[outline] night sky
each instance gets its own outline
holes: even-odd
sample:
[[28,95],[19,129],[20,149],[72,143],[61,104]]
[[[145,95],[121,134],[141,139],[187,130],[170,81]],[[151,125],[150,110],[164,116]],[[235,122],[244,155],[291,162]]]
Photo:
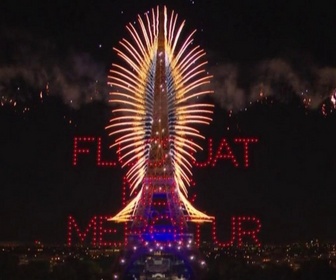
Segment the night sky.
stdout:
[[[108,103],[107,73],[112,63],[119,60],[112,49],[126,33],[125,25],[157,4],[167,4],[168,9],[174,9],[179,15],[180,20],[187,19],[184,35],[196,28],[195,42],[207,51],[208,71],[214,75],[212,85],[214,93],[210,100],[215,104],[214,120],[210,126],[202,129],[207,139],[213,139],[215,153],[222,138],[226,138],[240,165],[236,169],[229,160],[219,160],[215,167],[193,168],[195,185],[189,192],[196,195],[195,206],[216,217],[219,228],[219,237],[229,236],[230,217],[238,215],[255,215],[261,219],[262,227],[260,238],[262,243],[279,243],[305,241],[315,238],[325,241],[336,241],[336,193],[335,184],[336,160],[335,137],[336,114],[332,97],[336,92],[336,26],[336,1],[257,1],[131,1],[127,0],[73,1],[34,1],[2,0],[0,6],[0,241],[25,241],[40,240],[48,243],[62,243],[66,241],[67,218],[71,213],[83,228],[93,215],[112,215],[121,209],[121,188],[124,171],[119,167],[97,167],[96,162],[96,144],[82,144],[90,149],[91,154],[79,156],[77,167],[72,165],[74,136],[102,137],[103,159],[116,161],[116,149],[107,149],[114,139],[108,137],[105,128],[111,116],[112,105]],[[258,143],[250,146],[250,168],[244,168],[242,146],[234,143],[234,139],[241,137],[258,137]],[[207,156],[207,140],[202,143],[206,149],[197,155],[199,162]]]

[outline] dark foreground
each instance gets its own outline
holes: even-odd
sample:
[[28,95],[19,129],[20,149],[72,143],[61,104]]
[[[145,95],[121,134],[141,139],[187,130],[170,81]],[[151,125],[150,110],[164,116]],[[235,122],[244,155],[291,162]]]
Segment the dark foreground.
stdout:
[[[12,280],[21,279],[28,280],[84,280],[115,280],[113,270],[118,260],[118,254],[79,254],[78,252],[68,253],[60,252],[51,258],[47,258],[40,255],[18,254],[10,251],[2,250],[0,253],[0,280]],[[207,260],[207,265],[206,270],[202,279],[245,280],[332,280],[336,280],[336,269],[333,262],[327,259],[316,257],[310,259],[302,260],[299,265],[295,266],[291,263],[276,263],[267,260],[262,263],[255,263],[251,264],[246,258],[239,258],[223,254],[209,254]]]

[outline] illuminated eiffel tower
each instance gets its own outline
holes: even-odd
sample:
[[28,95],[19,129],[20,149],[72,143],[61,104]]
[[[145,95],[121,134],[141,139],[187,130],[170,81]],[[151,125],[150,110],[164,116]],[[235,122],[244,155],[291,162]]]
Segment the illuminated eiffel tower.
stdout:
[[179,41],[185,22],[177,24],[178,16],[174,11],[168,13],[166,7],[158,7],[146,13],[143,17],[139,16],[136,24],[127,24],[130,40],[124,38],[120,42],[120,48],[115,48],[118,55],[124,61],[125,65],[113,64],[108,81],[112,87],[110,102],[120,105],[117,109],[113,110],[114,116],[107,127],[112,135],[118,136],[113,146],[118,146],[125,166],[130,166],[126,175],[130,183],[131,198],[127,205],[110,220],[118,222],[125,222],[129,224],[128,242],[129,246],[148,247],[171,248],[175,246],[188,246],[194,241],[188,225],[191,221],[196,223],[211,222],[212,217],[196,209],[187,199],[187,188],[190,184],[191,176],[191,163],[194,159],[193,155],[200,147],[193,139],[204,138],[194,126],[201,124],[210,124],[213,105],[198,102],[203,96],[212,92],[205,87],[211,81],[204,68],[207,62],[203,61],[205,53],[199,46],[194,46],[192,37],[195,31],[188,35],[184,41]]

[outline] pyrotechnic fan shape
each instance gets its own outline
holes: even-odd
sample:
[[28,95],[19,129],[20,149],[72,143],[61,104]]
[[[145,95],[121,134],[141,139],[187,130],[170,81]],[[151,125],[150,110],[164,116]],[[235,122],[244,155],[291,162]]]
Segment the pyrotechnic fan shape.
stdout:
[[[119,135],[112,146],[118,146],[122,154],[123,166],[131,166],[126,175],[130,183],[131,193],[137,190],[137,194],[125,208],[112,219],[116,221],[127,221],[131,220],[140,198],[148,167],[148,160],[151,147],[150,142],[153,125],[154,95],[158,93],[154,91],[156,72],[156,60],[164,58],[166,67],[166,81],[167,107],[169,150],[169,155],[179,197],[191,221],[208,221],[212,218],[195,209],[187,199],[187,191],[190,181],[192,163],[196,149],[202,149],[192,138],[204,138],[195,127],[191,127],[195,124],[209,124],[213,108],[212,104],[198,102],[201,96],[212,93],[204,86],[210,83],[211,76],[207,74],[204,66],[208,63],[204,61],[205,51],[198,46],[193,46],[193,36],[196,30],[192,32],[184,41],[179,41],[185,22],[177,23],[178,16],[173,10],[170,14],[164,7],[164,22],[159,21],[159,7],[148,12],[143,17],[139,16],[136,24],[129,23],[126,27],[130,36],[130,40],[124,38],[120,42],[120,48],[113,48],[126,66],[113,63],[109,78],[109,83],[112,87],[110,103],[119,104],[119,108],[113,110],[114,116],[107,127],[111,131],[109,135]],[[164,37],[164,54],[158,51],[159,31],[163,23]]]

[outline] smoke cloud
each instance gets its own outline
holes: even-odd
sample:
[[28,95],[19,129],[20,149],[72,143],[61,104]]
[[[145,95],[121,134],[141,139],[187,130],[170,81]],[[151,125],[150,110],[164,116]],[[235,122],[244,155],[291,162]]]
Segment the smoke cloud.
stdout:
[[3,32],[0,47],[0,99],[5,100],[13,99],[13,100],[25,102],[40,96],[40,93],[62,97],[63,102],[75,108],[79,107],[83,104],[97,100],[106,101],[109,89],[106,83],[106,73],[103,65],[98,64],[88,53],[63,53],[49,42],[31,37],[29,34],[23,34],[17,31],[12,33],[7,32]]
[[[67,104],[75,108],[93,101],[107,102],[110,88],[107,84],[106,64],[99,63],[86,53],[72,52],[68,50],[62,51],[49,41],[34,38],[28,32],[12,31],[0,31],[1,40],[0,45],[0,101],[11,100],[26,102],[40,97],[41,91],[43,96],[47,94],[53,96],[58,96]],[[287,102],[288,96],[293,95],[305,100],[309,100],[308,108],[316,109],[336,91],[336,67],[319,67],[311,63],[304,65],[304,61],[299,65],[283,58],[277,58],[259,62],[248,69],[244,66],[239,66],[233,63],[219,64],[208,69],[209,73],[213,75],[212,84],[215,102],[224,109],[235,111],[243,110],[252,103],[265,97],[272,97],[281,102]]]
[[[336,67],[320,67],[308,65],[304,67],[304,71],[296,69],[295,64],[280,58],[262,61],[247,71],[241,72],[239,67],[232,64],[227,64],[217,65],[209,69],[209,72],[214,75],[213,81],[214,97],[216,102],[222,107],[228,110],[236,111],[244,109],[250,104],[264,97],[270,96],[281,102],[288,100],[288,96],[292,94],[297,96],[303,100],[309,100],[309,109],[317,109],[326,99],[330,98],[336,87]],[[246,76],[246,72],[253,73]]]

